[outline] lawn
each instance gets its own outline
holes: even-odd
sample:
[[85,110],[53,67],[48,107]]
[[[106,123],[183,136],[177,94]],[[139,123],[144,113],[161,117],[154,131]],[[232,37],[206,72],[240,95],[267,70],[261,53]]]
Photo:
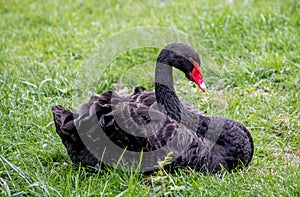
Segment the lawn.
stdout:
[[[155,0],[151,1],[79,1],[64,0],[42,1],[0,0],[0,150],[0,196],[169,196],[300,196],[300,119],[299,115],[300,111],[300,2],[296,0],[266,0],[186,1]],[[104,65],[105,69],[93,70],[95,76],[90,80],[95,86],[95,93],[108,89],[113,89],[120,92],[132,91],[134,85],[140,85],[150,92],[153,88],[154,63],[163,43],[159,42],[155,46],[134,48],[123,52],[105,62],[97,62],[95,55],[101,44],[118,34],[126,35],[126,31],[136,29],[164,27],[186,36],[203,58],[202,71],[207,84],[208,93],[202,93],[179,73],[175,84],[179,97],[210,116],[222,116],[240,121],[250,130],[255,144],[254,156],[249,166],[235,173],[223,172],[217,175],[204,174],[188,169],[179,170],[172,174],[159,171],[151,175],[144,175],[136,171],[122,171],[112,168],[105,171],[98,171],[91,168],[73,165],[52,124],[51,106],[60,104],[71,108],[74,104],[73,95],[83,90],[75,83],[88,59]],[[126,39],[119,41],[111,40],[116,46],[126,43]],[[107,44],[107,52],[114,48]],[[166,42],[173,37],[166,35]]]

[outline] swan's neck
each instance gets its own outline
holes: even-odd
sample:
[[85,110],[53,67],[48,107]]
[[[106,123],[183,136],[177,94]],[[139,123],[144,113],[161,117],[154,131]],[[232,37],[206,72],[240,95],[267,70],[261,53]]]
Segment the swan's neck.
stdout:
[[175,92],[174,86],[173,84],[172,67],[168,65],[160,63],[157,63],[156,67],[155,78],[155,91],[157,102],[163,109],[160,111],[165,111],[169,117],[178,121],[181,121],[181,113],[182,105],[180,101]]

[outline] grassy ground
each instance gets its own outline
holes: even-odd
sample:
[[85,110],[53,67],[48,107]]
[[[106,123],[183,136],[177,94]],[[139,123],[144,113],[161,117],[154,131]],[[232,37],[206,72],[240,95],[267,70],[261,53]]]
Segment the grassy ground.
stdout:
[[[135,196],[170,195],[183,196],[300,196],[300,172],[299,168],[300,152],[299,94],[300,58],[300,4],[298,0],[274,1],[239,0],[227,1],[151,1],[147,2],[123,1],[55,1],[34,1],[0,0],[0,168],[0,196],[11,196]],[[254,157],[248,168],[232,174],[224,172],[220,175],[206,175],[189,170],[181,170],[171,175],[160,172],[151,176],[145,176],[136,172],[123,172],[113,169],[103,172],[96,172],[92,169],[72,165],[64,148],[54,130],[54,126],[46,127],[52,118],[50,107],[56,104],[72,106],[71,96],[76,90],[73,83],[79,67],[94,48],[103,41],[112,35],[139,26],[159,26],[177,29],[184,32],[205,48],[215,66],[212,70],[219,70],[217,75],[203,65],[203,73],[211,90],[209,94],[202,94],[188,83],[183,85],[177,84],[177,89],[181,97],[209,115],[221,115],[243,122],[251,132],[255,143],[255,152]],[[99,90],[112,88],[122,74],[122,69],[129,65],[139,65],[145,62],[154,62],[159,50],[142,48],[125,53],[110,64],[114,75],[108,73],[105,83]],[[223,87],[213,89],[214,79],[222,80]],[[153,86],[146,81],[135,81],[150,90]],[[193,93],[187,94],[190,87]]]

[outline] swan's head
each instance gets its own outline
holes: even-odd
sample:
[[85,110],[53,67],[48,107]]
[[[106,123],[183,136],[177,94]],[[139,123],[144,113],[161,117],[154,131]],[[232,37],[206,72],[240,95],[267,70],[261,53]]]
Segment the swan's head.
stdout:
[[180,43],[172,43],[168,45],[161,51],[161,52],[158,58],[158,62],[160,63],[167,64],[176,68],[180,70],[185,73],[185,76],[190,80],[194,82],[199,86],[202,91],[206,91],[206,88],[202,75],[200,68],[201,63],[200,58],[198,54],[193,48],[188,45]]

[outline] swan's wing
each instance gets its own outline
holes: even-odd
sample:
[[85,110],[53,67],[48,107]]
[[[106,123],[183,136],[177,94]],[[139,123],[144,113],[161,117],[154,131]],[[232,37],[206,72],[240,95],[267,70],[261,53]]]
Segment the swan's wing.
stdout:
[[[150,157],[145,157],[145,162],[153,163],[157,164],[157,161],[164,159],[168,152],[173,152],[177,154],[184,150],[184,148],[188,148],[184,142],[193,138],[183,136],[189,133],[185,127],[178,130],[180,125],[175,121],[171,119],[157,109],[155,103],[153,103],[153,93],[139,93],[123,99],[112,95],[103,97],[103,95],[93,97],[88,104],[84,104],[77,119],[75,120],[80,136],[91,151],[99,160],[104,155],[108,155],[109,159],[117,160],[125,149],[130,152],[144,152],[151,155]],[[105,99],[110,98],[110,102],[104,102]],[[121,149],[121,152],[115,151]],[[150,108],[148,105],[151,103]]]
[[156,101],[155,93],[153,92],[144,92],[138,87],[136,87],[136,88],[133,95],[130,96],[130,102],[132,102],[144,105],[144,106],[151,107],[151,105],[153,105]]
[[123,103],[119,103],[113,107],[112,113],[115,119],[115,123],[124,131],[132,135],[144,138],[147,138],[151,136],[156,135],[160,132],[162,128],[168,124],[175,124],[175,121],[166,116],[165,114],[156,109],[156,105],[154,104],[150,107],[144,105],[140,103],[125,102]]
[[93,96],[88,103],[81,105],[78,116],[75,120],[75,124],[79,132],[80,136],[93,142],[93,143],[97,140],[104,140],[103,136],[99,137],[103,133],[114,143],[123,148],[127,148],[133,151],[140,151],[145,149],[147,137],[160,130],[160,128],[164,126],[166,116],[158,111],[153,106],[155,99],[154,93],[141,92],[138,88],[133,95],[126,97],[122,97],[111,91],[104,92],[103,94]]

